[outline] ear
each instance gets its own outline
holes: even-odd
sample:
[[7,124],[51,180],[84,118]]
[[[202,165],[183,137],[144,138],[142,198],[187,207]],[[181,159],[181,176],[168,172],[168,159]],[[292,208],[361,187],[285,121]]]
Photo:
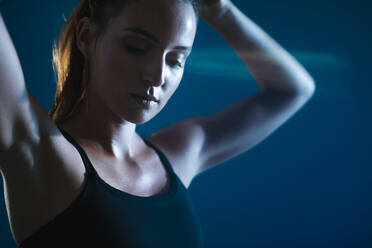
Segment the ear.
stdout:
[[92,25],[90,20],[88,17],[84,17],[80,19],[76,28],[76,44],[79,49],[84,56],[86,57],[89,55],[89,51],[92,40],[91,38],[92,36]]

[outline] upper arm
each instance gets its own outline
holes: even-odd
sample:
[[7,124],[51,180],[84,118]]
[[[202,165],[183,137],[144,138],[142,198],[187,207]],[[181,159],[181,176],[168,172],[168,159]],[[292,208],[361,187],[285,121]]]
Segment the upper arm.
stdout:
[[[14,46],[12,42],[1,15],[0,16],[0,169],[2,170],[8,164],[4,164],[3,158],[9,156],[9,150],[22,150],[38,144],[41,136],[47,133],[51,134],[51,132],[55,126],[53,121],[49,116],[47,112],[42,106],[26,89],[23,72]],[[15,149],[14,145],[18,146]]]
[[200,173],[214,166],[222,163],[250,149],[262,141],[282,125],[302,107],[310,98],[312,94],[293,94],[267,89],[259,92],[252,96],[232,104],[226,108],[216,113],[202,117],[199,122],[203,130],[205,138],[202,149],[200,153],[200,166],[197,173]]
[[12,42],[1,15],[0,16],[0,151],[3,151],[13,143],[15,133],[13,131],[14,126],[19,126],[19,122],[21,118],[22,111],[28,104],[27,94],[26,93],[25,82],[22,69],[14,46]]
[[[44,154],[41,151],[49,141],[52,135],[59,133],[58,129],[54,122],[47,112],[39,102],[32,94],[25,90],[25,96],[23,96],[23,100],[15,104],[10,108],[5,111],[0,112],[0,117],[8,114],[7,118],[1,118],[0,134],[0,138],[4,140],[5,145],[1,147],[0,154],[0,169],[2,172],[5,167],[11,166],[10,164],[9,158],[17,156],[32,156],[31,160],[35,161],[40,158],[36,157]],[[7,157],[5,165],[3,159],[3,158]]]

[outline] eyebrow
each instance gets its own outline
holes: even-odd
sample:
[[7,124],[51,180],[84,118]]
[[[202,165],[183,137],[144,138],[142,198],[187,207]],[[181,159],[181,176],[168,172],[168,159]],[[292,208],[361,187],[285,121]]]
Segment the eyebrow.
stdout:
[[[157,37],[150,33],[140,28],[134,27],[131,27],[122,29],[124,31],[130,31],[141,34],[142,35],[148,38],[154,42],[158,43],[159,41]],[[192,49],[191,47],[185,46],[175,46],[172,48],[176,49],[181,50],[191,51]]]

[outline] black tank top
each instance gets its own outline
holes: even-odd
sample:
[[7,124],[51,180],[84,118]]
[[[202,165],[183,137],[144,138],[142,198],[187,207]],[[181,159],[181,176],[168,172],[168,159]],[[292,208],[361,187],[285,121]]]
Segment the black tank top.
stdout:
[[82,191],[77,198],[70,206],[48,223],[22,242],[19,246],[24,248],[41,247],[95,247],[146,248],[184,248],[196,248],[203,247],[203,236],[200,223],[186,188],[174,172],[169,162],[163,153],[146,139],[142,137],[146,144],[156,151],[168,173],[170,173],[171,185],[167,192],[152,196],[146,197],[134,195],[121,191],[109,185],[99,177],[83,149],[66,131],[59,129],[67,140],[76,147],[81,156],[87,172],[87,177]]

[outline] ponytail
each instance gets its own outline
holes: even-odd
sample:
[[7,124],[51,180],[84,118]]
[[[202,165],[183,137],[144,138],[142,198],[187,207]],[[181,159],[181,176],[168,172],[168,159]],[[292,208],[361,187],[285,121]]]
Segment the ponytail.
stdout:
[[57,125],[70,117],[86,97],[86,86],[88,71],[88,64],[83,55],[78,48],[76,44],[76,28],[79,20],[85,16],[89,16],[90,7],[89,6],[89,0],[82,0],[65,23],[59,34],[58,39],[54,40],[53,51],[53,67],[57,81],[57,85],[54,104],[49,112],[49,114]]

